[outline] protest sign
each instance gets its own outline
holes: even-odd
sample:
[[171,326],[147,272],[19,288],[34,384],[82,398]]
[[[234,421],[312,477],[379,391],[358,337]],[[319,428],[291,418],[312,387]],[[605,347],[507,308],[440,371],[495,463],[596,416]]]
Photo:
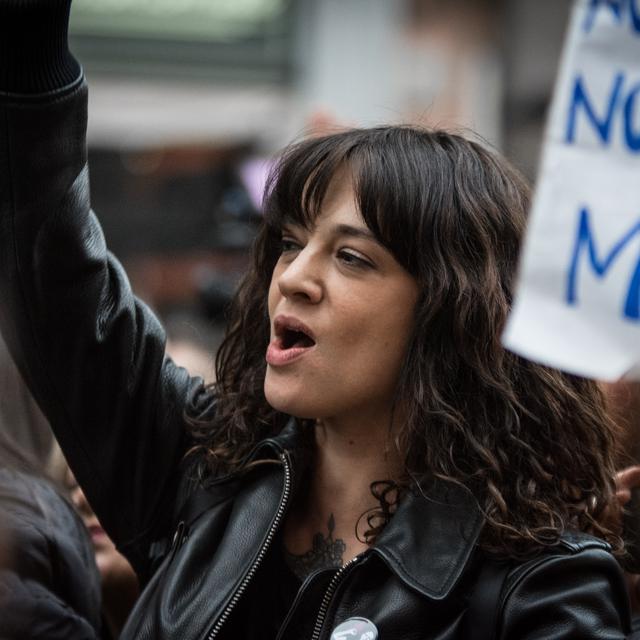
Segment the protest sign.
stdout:
[[640,376],[640,2],[636,0],[577,0],[574,6],[546,132],[545,146],[522,255],[514,306],[503,336],[504,346],[524,357],[583,376],[607,380]]

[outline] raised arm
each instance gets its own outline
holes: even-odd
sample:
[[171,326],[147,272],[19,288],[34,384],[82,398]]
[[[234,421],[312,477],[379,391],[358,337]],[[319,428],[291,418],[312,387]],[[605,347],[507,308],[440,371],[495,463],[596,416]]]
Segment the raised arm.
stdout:
[[134,297],[122,267],[107,250],[100,225],[90,207],[85,135],[87,94],[81,69],[67,49],[67,28],[70,0],[0,0],[0,328],[24,377],[49,420],[77,478],[109,534],[139,568],[150,537],[161,534],[174,499],[180,462],[188,445],[182,418],[187,403],[208,404],[201,382],[164,359],[164,331],[150,310]]

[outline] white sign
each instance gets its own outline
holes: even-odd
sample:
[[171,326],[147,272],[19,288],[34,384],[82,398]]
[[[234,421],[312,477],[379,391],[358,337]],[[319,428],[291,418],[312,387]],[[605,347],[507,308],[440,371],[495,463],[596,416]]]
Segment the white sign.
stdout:
[[612,381],[623,376],[640,378],[640,2],[636,0],[577,0],[574,7],[547,129],[537,190],[535,195],[520,266],[520,276],[514,306],[503,337],[504,346],[527,358],[586,377]]

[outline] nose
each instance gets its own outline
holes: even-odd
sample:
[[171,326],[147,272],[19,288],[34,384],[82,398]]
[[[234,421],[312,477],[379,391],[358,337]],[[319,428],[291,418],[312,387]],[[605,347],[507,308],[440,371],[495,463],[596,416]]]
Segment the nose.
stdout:
[[74,476],[70,470],[68,470],[66,476],[66,483],[69,489],[69,496],[72,502],[80,514],[84,516],[92,515],[92,510],[88,502],[84,493],[78,484]]
[[88,502],[84,493],[80,487],[77,484],[71,491],[70,497],[72,502],[78,511],[83,515],[89,515],[93,512]]
[[278,276],[277,285],[282,295],[287,299],[316,304],[322,300],[324,290],[322,268],[320,257],[314,252],[312,246],[306,245]]

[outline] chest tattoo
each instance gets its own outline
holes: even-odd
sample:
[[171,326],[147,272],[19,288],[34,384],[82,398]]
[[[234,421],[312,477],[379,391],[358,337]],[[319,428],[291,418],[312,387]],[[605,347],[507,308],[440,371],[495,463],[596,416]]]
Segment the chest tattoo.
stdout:
[[346,545],[342,539],[334,538],[335,521],[332,513],[327,523],[328,533],[325,537],[321,531],[313,536],[311,549],[300,555],[291,553],[284,549],[285,559],[288,566],[299,579],[303,580],[313,572],[319,569],[338,568],[342,566],[344,553],[346,549]]

